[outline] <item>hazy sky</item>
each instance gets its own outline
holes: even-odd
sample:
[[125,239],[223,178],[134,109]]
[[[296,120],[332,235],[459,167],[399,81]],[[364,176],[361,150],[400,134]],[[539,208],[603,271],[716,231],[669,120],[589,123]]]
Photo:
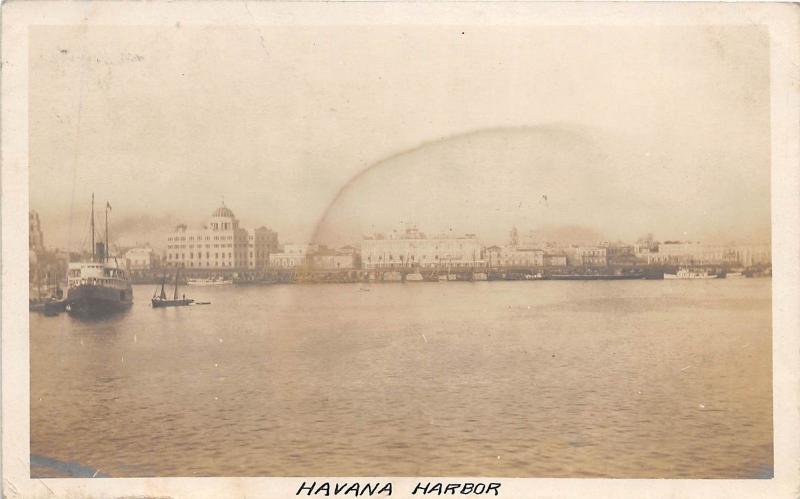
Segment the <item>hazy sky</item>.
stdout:
[[112,238],[123,245],[148,240],[161,247],[163,234],[179,222],[200,226],[223,199],[247,227],[266,225],[278,231],[281,242],[301,242],[315,237],[334,242],[350,242],[369,229],[384,231],[412,222],[425,231],[476,232],[490,242],[502,242],[512,224],[523,230],[564,225],[588,226],[612,238],[630,239],[651,231],[660,239],[724,240],[769,238],[769,67],[767,34],[757,27],[487,27],[431,26],[329,27],[148,28],[117,27],[37,27],[31,29],[30,156],[31,208],[40,211],[47,247],[78,247],[88,239],[89,198],[95,191],[99,206],[112,202]]

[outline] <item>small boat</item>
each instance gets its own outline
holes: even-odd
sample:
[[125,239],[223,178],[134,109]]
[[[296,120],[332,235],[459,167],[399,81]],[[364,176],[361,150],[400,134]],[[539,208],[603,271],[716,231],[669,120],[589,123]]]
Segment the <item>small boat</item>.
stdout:
[[219,277],[215,277],[213,278],[191,278],[187,279],[187,285],[202,286],[222,285],[226,285],[233,284],[233,279],[226,279]]
[[726,273],[725,278],[743,278],[745,277],[744,273],[740,272],[728,272],[730,273]]
[[45,316],[54,316],[66,310],[67,301],[66,298],[60,299],[51,298],[44,302],[44,306],[42,312]]
[[424,279],[421,273],[417,272],[413,272],[415,273],[410,273],[406,275],[405,280],[408,281],[423,281]]
[[174,307],[191,305],[194,301],[193,299],[187,299],[184,294],[182,298],[178,299],[178,278],[179,270],[175,277],[175,286],[172,300],[167,299],[165,289],[166,273],[162,281],[160,294],[156,295],[155,292],[151,302],[153,308]]
[[676,274],[668,273],[664,273],[664,279],[715,279],[719,276],[716,274],[710,274],[705,271],[701,272],[697,272],[686,269],[679,269]]

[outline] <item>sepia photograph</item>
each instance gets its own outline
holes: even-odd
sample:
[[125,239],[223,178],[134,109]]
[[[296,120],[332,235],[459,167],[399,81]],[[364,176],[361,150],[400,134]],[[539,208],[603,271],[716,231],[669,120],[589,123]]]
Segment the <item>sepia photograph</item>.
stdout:
[[[215,24],[165,16],[163,22],[109,22],[101,15],[78,22],[30,24],[25,44],[27,250],[27,312],[18,316],[25,332],[26,457],[31,480],[168,477],[290,477],[290,496],[504,495],[504,479],[729,479],[768,482],[776,478],[775,282],[786,265],[773,267],[780,207],[775,182],[774,70],[776,45],[767,22],[644,23],[490,22],[480,17],[495,8],[478,3],[471,6],[473,23],[443,16],[432,22],[401,16],[393,22],[312,22],[295,18]],[[392,477],[428,477],[401,487]],[[249,5],[263,16],[274,7]],[[737,14],[744,4],[719,8]]]

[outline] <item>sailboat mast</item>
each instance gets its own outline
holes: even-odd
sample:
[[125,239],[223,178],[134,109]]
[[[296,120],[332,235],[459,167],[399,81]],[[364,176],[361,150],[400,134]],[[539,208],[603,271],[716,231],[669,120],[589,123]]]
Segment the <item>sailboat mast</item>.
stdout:
[[178,282],[179,268],[176,272],[175,283],[174,295],[173,300],[177,300],[178,294]]
[[92,261],[95,261],[96,254],[95,253],[95,232],[94,209],[94,193],[92,193],[91,212],[91,222],[92,242],[91,246],[92,256]]
[[162,279],[160,296],[161,300],[166,300],[165,288],[165,284],[167,276],[166,272],[165,272]]
[[109,250],[108,241],[109,237],[108,230],[108,203],[107,203],[105,211],[105,236],[104,261],[108,261]]

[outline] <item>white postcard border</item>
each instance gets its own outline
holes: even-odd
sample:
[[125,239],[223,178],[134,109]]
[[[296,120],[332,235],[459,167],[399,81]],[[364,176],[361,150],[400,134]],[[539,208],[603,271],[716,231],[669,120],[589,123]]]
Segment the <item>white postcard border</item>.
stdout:
[[[501,24],[562,25],[707,25],[756,24],[768,26],[771,42],[773,282],[773,353],[775,478],[770,480],[637,480],[500,478],[502,497],[740,497],[796,497],[800,492],[800,434],[798,430],[800,399],[800,321],[798,317],[800,270],[800,145],[798,68],[800,64],[799,10],[789,4],[660,3],[640,4],[606,3],[449,2],[437,3],[350,2],[267,3],[263,2],[153,2],[143,3],[16,1],[2,5],[2,237],[2,460],[3,488],[5,497],[112,497],[133,496],[199,498],[240,497],[293,497],[303,478],[221,478],[29,479],[29,351],[27,297],[28,257],[26,215],[28,208],[28,27],[34,25],[225,25],[248,26],[352,24],[442,24],[465,25]],[[370,478],[394,483],[393,497],[409,497],[417,481],[446,481],[441,477]],[[340,476],[329,481],[349,481]],[[459,476],[451,481],[470,481]],[[326,477],[310,477],[319,482]]]

